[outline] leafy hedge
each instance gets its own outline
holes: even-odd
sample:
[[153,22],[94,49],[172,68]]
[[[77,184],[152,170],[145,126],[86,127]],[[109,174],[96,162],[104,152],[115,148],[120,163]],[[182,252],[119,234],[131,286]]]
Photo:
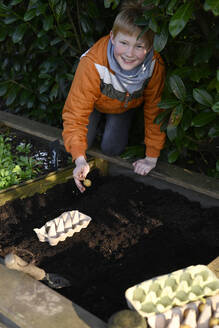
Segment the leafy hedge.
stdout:
[[[61,126],[61,111],[78,63],[81,54],[85,51],[101,36],[108,33],[117,11],[120,0],[18,0],[0,1],[0,96],[3,100],[6,109],[57,126]],[[148,7],[143,16],[136,23],[142,26],[146,29],[151,28],[156,34],[154,44],[155,49],[160,52],[166,63],[167,69],[167,77],[165,89],[160,106],[165,109],[156,119],[156,123],[162,123],[162,128],[168,135],[166,146],[168,161],[172,163],[182,156],[187,156],[189,152],[193,151],[201,153],[206,152],[215,159],[215,169],[209,173],[219,178],[218,142],[219,134],[219,70],[218,66],[219,50],[219,45],[218,41],[219,31],[218,17],[219,13],[219,0],[145,0],[144,4]]]

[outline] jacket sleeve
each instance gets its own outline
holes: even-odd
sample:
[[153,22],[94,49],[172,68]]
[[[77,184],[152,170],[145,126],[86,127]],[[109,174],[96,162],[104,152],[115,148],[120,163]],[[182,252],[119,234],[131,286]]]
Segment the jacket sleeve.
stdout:
[[64,106],[62,114],[63,122],[63,133],[62,133],[64,144],[66,151],[72,155],[73,160],[82,155],[86,157],[87,141],[87,127],[89,120],[89,116],[94,108],[94,104],[100,94],[100,80],[99,75],[97,71],[93,62],[89,59],[85,57],[82,57],[79,64],[77,69],[68,95]]
[[165,77],[165,66],[163,60],[158,53],[155,58],[155,64],[152,76],[144,92],[144,113],[145,135],[146,155],[152,157],[159,157],[161,149],[163,148],[165,141],[165,137],[166,137],[165,133],[160,131],[160,125],[154,124],[153,122],[156,117],[162,110],[158,106],[159,101],[160,103],[162,91],[164,87]]

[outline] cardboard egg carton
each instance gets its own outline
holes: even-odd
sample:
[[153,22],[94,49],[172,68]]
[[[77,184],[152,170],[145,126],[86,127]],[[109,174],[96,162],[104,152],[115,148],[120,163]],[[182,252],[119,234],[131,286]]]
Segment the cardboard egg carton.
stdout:
[[136,310],[138,313],[144,317],[149,317],[156,314],[165,312],[176,306],[182,306],[190,302],[194,302],[204,297],[216,295],[219,291],[219,280],[211,270],[209,270],[207,266],[201,265],[196,265],[161,276],[156,277],[150,280],[145,281],[127,289],[125,295],[129,307]]
[[147,320],[148,326],[151,328],[179,328],[186,327],[197,328],[201,328],[218,327],[219,323],[219,293],[217,295],[205,298],[201,300],[194,302],[187,303],[186,305],[179,307],[175,307],[163,313],[158,314],[153,316],[150,316]]
[[38,237],[39,241],[44,242],[49,242],[50,246],[54,246],[58,244],[58,242],[63,241],[68,237],[72,237],[75,232],[80,232],[81,228],[86,228],[91,220],[91,218],[85,214],[81,213],[77,210],[65,212],[58,217],[52,220],[48,221],[45,225],[38,229],[38,228],[33,229]]

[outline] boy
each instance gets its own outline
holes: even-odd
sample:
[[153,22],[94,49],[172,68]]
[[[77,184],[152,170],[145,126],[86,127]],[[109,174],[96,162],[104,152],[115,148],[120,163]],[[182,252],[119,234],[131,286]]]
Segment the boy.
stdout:
[[104,114],[106,122],[101,144],[102,152],[108,155],[118,155],[123,152],[128,142],[128,132],[135,109],[144,103],[146,157],[133,163],[134,172],[141,175],[147,175],[155,166],[165,141],[165,134],[161,132],[159,125],[152,123],[161,110],[157,105],[160,101],[164,83],[165,67],[159,54],[153,51],[153,42],[154,34],[150,29],[140,37],[141,29],[134,23],[137,17],[142,16],[143,9],[137,0],[124,5],[116,18],[110,35],[103,37],[89,49],[86,53],[82,55],[70,90],[63,109],[63,138],[65,147],[75,161],[76,166],[73,172],[73,177],[78,188],[82,193],[85,189],[81,182],[85,179],[90,167],[86,161],[86,149],[91,147],[96,135],[98,123]]

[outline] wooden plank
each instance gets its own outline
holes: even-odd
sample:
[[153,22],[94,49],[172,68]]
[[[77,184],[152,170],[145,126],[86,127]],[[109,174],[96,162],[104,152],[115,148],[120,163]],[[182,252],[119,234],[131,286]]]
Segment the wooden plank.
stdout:
[[[56,171],[35,179],[29,180],[19,185],[16,185],[0,191],[0,206],[4,205],[7,201],[11,201],[18,198],[22,199],[33,196],[36,193],[45,193],[49,189],[53,187],[58,184],[64,183],[70,179],[73,179],[72,173],[74,166],[73,165],[66,168],[60,169]],[[95,160],[91,160],[87,163],[89,163],[90,169],[93,170],[96,166]],[[101,171],[101,166],[103,166],[102,170],[106,168],[104,163],[100,164],[97,163]]]
[[[219,180],[206,176],[204,176],[198,173],[189,171],[190,170],[183,169],[179,167],[158,161],[156,168],[149,173],[148,176],[179,186],[199,193],[215,199],[219,200]],[[90,155],[94,157],[100,157],[111,163],[127,169],[133,170],[132,163],[122,159],[119,157],[112,157],[102,154],[99,150],[95,149],[91,149],[86,152]],[[218,205],[219,207],[219,201]]]

